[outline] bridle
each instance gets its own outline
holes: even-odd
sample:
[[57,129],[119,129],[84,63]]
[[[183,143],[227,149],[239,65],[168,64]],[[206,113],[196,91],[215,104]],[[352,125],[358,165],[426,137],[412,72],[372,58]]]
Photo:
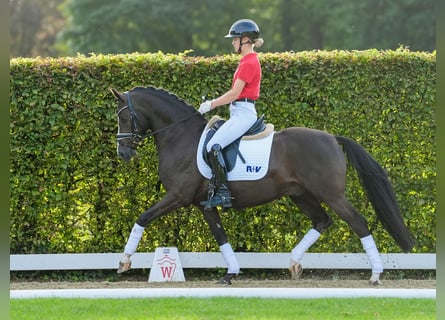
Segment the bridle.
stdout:
[[118,141],[126,139],[132,139],[136,142],[139,142],[148,137],[153,136],[174,126],[186,121],[190,119],[194,116],[200,114],[197,110],[189,116],[165,127],[158,130],[147,133],[139,133],[140,123],[138,116],[132,103],[131,98],[129,92],[123,92],[127,100],[127,104],[116,112],[116,116],[119,117],[119,115],[123,110],[128,109],[130,114],[131,132],[121,133],[119,132],[117,135],[117,139]]
[[130,94],[126,91],[124,94],[127,100],[127,104],[116,112],[116,116],[119,118],[119,114],[126,109],[128,109],[130,114],[131,130],[133,132],[121,133],[119,132],[117,135],[117,139],[118,141],[126,139],[133,139],[137,141],[141,141],[142,140],[149,135],[145,134],[139,134],[140,121],[137,115],[134,107],[131,100]]

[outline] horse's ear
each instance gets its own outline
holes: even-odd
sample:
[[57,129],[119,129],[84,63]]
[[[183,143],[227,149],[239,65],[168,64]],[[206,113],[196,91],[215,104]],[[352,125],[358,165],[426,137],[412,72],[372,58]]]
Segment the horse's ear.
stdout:
[[121,93],[120,93],[116,90],[114,88],[110,88],[110,90],[113,95],[117,100],[124,101],[124,99]]

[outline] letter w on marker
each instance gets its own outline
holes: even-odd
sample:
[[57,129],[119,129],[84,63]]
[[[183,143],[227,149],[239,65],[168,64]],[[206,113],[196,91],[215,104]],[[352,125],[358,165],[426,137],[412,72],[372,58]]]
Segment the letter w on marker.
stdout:
[[169,280],[172,276],[172,272],[173,268],[172,266],[167,267],[163,266],[160,266],[163,278],[168,278]]

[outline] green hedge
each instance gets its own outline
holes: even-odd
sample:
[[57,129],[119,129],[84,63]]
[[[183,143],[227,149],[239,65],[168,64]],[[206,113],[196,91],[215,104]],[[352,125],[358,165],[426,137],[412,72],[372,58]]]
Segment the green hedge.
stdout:
[[[156,149],[151,138],[140,145],[138,158],[128,164],[120,161],[116,154],[116,131],[115,102],[109,91],[110,87],[124,91],[135,86],[155,86],[171,91],[195,106],[199,105],[202,96],[214,97],[228,90],[239,56],[231,55],[208,58],[187,56],[187,52],[176,55],[157,54],[96,55],[61,58],[12,59],[10,63],[11,89],[10,119],[11,253],[120,252],[138,215],[162,197],[163,189],[157,190],[157,164]],[[263,69],[262,93],[257,108],[278,130],[290,126],[306,126],[353,138],[363,146],[386,168],[394,186],[405,220],[418,242],[415,252],[435,252],[436,151],[435,146],[435,53],[411,52],[402,48],[395,51],[333,51],[270,53],[259,54]],[[290,250],[310,227],[310,222],[285,198],[269,204],[240,212],[230,211],[221,214],[234,249],[240,251],[277,252]],[[180,251],[214,251],[218,249],[199,210],[188,207],[161,218],[149,225],[138,249],[142,252],[153,251],[156,246],[177,246]],[[368,219],[381,252],[399,252],[397,245],[381,227],[359,184],[355,173],[351,170],[348,174],[347,194],[356,208]],[[345,223],[332,213],[335,223],[312,248],[311,252],[362,252],[360,241]],[[218,109],[220,115],[227,116],[227,110]]]

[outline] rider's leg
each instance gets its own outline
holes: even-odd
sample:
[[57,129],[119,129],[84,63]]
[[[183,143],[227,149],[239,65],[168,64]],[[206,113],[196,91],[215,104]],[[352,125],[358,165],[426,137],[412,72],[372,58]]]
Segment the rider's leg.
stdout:
[[[232,104],[230,106],[230,117],[216,132],[207,144],[207,149],[210,165],[213,173],[212,180],[209,185],[209,200],[200,203],[208,208],[223,204],[224,207],[231,207],[231,197],[227,182],[227,172],[223,156],[221,150],[240,137],[254,124],[257,119],[257,114],[254,105],[249,103],[238,103],[237,101],[236,105]],[[216,194],[212,198],[214,186],[217,190]]]
[[231,200],[231,196],[230,191],[227,184],[227,171],[222,153],[222,147],[218,144],[214,144],[212,148],[208,155],[209,160],[212,170],[213,174],[212,178],[212,182],[216,188],[216,194],[211,197],[206,201],[200,203],[207,208],[209,208],[217,206],[230,207],[232,206]]

